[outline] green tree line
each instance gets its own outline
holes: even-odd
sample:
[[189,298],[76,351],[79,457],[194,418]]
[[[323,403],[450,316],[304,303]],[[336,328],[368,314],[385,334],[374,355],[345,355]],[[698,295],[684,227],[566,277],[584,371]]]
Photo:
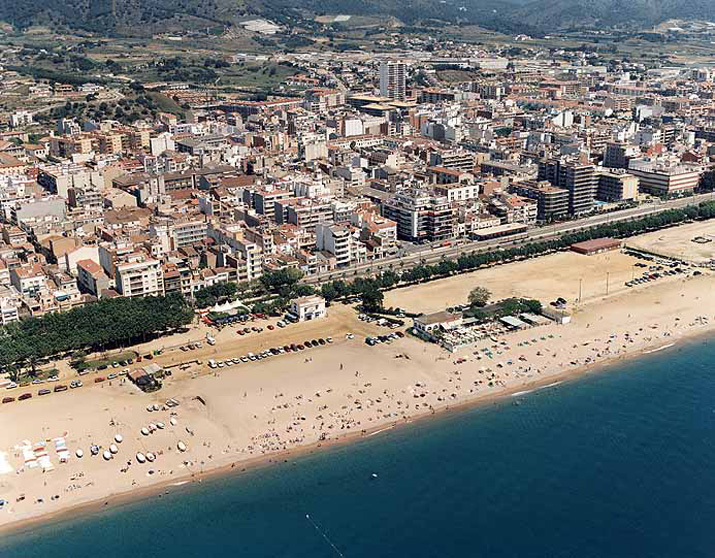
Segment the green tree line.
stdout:
[[181,295],[171,294],[166,296],[104,299],[66,312],[48,314],[13,323],[0,328],[0,370],[14,372],[25,366],[34,367],[39,360],[80,349],[99,350],[127,346],[146,339],[150,336],[171,331],[190,323],[193,317],[192,308]]
[[374,293],[395,287],[402,284],[412,284],[445,277],[458,273],[470,271],[485,266],[524,259],[567,248],[575,243],[593,239],[606,237],[623,238],[694,220],[706,220],[715,217],[715,201],[707,201],[680,209],[672,209],[628,221],[604,224],[564,235],[552,240],[526,243],[522,246],[499,249],[487,252],[464,254],[455,259],[445,259],[433,265],[418,265],[401,272],[391,270],[382,272],[371,278],[357,278],[352,281],[335,280],[321,284],[320,293],[328,302],[358,296],[374,310],[377,302],[383,300]]

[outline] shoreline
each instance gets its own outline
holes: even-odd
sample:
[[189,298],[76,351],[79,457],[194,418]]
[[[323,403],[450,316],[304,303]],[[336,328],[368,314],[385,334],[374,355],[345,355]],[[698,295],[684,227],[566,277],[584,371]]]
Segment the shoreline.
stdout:
[[190,472],[143,487],[121,491],[27,518],[20,519],[0,526],[0,536],[19,536],[35,527],[61,523],[71,518],[80,520],[90,513],[105,509],[112,510],[157,496],[162,497],[172,491],[201,484],[205,480],[211,480],[250,472],[261,468],[284,464],[291,460],[336,447],[347,445],[358,440],[370,438],[383,432],[424,421],[432,417],[447,416],[493,403],[505,402],[510,398],[523,397],[547,389],[556,387],[568,381],[580,379],[592,372],[603,373],[614,365],[672,349],[676,349],[686,343],[694,343],[712,333],[715,328],[715,324],[705,324],[666,343],[661,340],[624,354],[613,355],[601,361],[581,365],[575,368],[537,378],[523,384],[507,387],[496,393],[481,394],[463,401],[436,406],[433,410],[415,414],[400,420],[390,421],[322,441],[314,442],[264,455],[250,457],[216,465],[200,472]]

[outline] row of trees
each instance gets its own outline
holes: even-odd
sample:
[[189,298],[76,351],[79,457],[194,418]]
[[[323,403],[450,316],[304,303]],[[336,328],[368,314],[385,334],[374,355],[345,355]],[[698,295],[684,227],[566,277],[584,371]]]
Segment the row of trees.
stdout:
[[161,297],[144,297],[103,299],[97,302],[62,313],[55,313],[10,324],[0,328],[0,369],[15,372],[24,367],[34,368],[40,360],[60,354],[84,349],[93,350],[103,350],[130,345],[145,340],[151,336],[171,331],[190,323],[193,317],[192,308],[181,295],[172,294]]
[[195,306],[200,309],[206,308],[228,301],[233,301],[238,291],[238,284],[233,282],[226,282],[217,284],[200,289],[194,293]]
[[709,201],[679,209],[672,209],[632,220],[605,224],[564,235],[552,240],[526,243],[520,246],[483,252],[475,252],[460,255],[457,259],[445,259],[433,265],[419,265],[400,272],[390,270],[379,273],[373,278],[357,278],[352,281],[337,280],[321,284],[320,293],[328,302],[358,296],[371,307],[381,306],[383,300],[375,293],[400,285],[424,282],[495,264],[525,259],[566,248],[577,242],[606,237],[623,238],[693,220],[705,220],[715,217],[715,201]]

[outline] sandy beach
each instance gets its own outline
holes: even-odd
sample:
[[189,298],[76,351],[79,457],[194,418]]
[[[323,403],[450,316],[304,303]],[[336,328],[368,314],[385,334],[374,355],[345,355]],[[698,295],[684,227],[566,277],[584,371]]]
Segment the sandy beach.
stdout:
[[[549,386],[620,359],[666,348],[715,329],[715,299],[711,274],[697,277],[673,277],[636,289],[614,288],[607,296],[594,294],[573,308],[573,322],[562,326],[553,324],[516,332],[452,353],[410,337],[373,347],[366,346],[364,336],[390,331],[358,320],[354,308],[338,305],[330,308],[330,318],[241,338],[229,327],[217,334],[217,345],[191,353],[168,349],[157,361],[166,366],[198,357],[205,363],[174,374],[156,394],[145,394],[123,379],[94,385],[89,375],[83,388],[0,406],[0,497],[7,502],[0,512],[0,530],[14,529],[86,505],[100,505],[150,491],[170,490],[172,485],[197,481],[211,472],[237,470],[272,459],[288,459],[293,453],[330,445],[459,406],[477,404],[504,396],[519,397],[540,386]],[[499,285],[499,274],[513,279],[503,290],[511,293],[533,288],[514,279],[533,277],[533,264],[546,262],[546,258],[474,273],[391,293],[420,310],[430,309],[435,303],[418,289],[430,292],[442,282],[441,298],[455,298],[466,283]],[[247,351],[332,335],[333,344],[255,362],[243,363],[215,371],[205,366],[206,359],[245,355]],[[206,334],[198,327],[177,339],[159,339],[144,347],[171,347]],[[632,262],[621,261],[622,254],[601,255],[628,276]],[[155,457],[152,463],[137,461],[137,452]],[[598,258],[586,260],[589,266],[600,267]],[[165,402],[173,397],[179,406],[168,407]],[[92,444],[99,446],[99,455],[91,455]],[[546,303],[551,292],[538,293]],[[563,289],[555,282],[554,293]]]

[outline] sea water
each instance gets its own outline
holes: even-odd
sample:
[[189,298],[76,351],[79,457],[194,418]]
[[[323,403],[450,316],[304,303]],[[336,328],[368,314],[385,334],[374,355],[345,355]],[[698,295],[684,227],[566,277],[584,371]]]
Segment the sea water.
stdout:
[[698,557],[715,556],[715,342],[703,340],[672,348],[568,382],[478,408],[451,413],[384,432],[353,443],[256,470],[174,489],[169,493],[44,526],[0,539],[1,558],[130,557],[338,557],[576,557],[581,558]]

